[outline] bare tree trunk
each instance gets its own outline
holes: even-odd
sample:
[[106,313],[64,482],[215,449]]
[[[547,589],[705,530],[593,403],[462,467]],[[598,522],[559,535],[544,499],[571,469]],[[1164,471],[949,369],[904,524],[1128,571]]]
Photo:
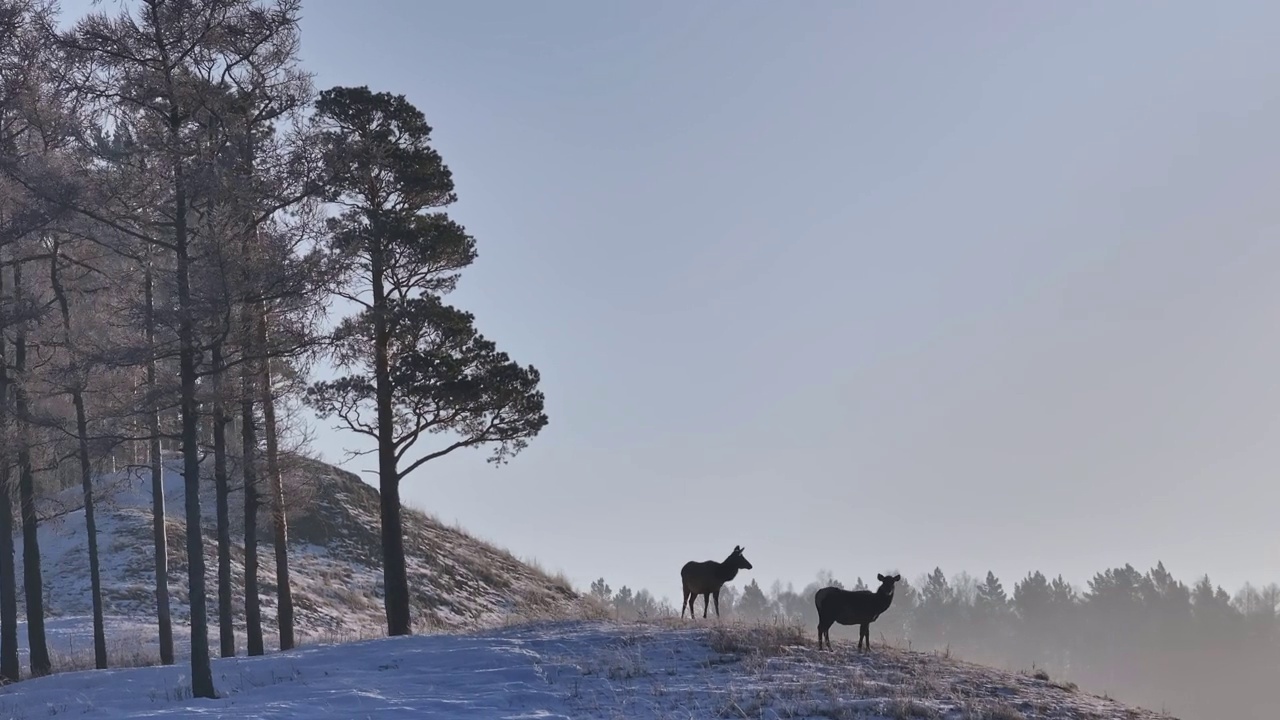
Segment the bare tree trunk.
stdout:
[[93,488],[93,481],[88,438],[88,423],[83,391],[78,390],[72,394],[75,408],[78,440],[78,451],[85,508],[85,519],[90,569],[95,665],[96,669],[107,669],[108,660],[105,636],[104,616]]
[[378,427],[378,444],[381,532],[383,550],[384,602],[389,636],[406,635],[411,633],[410,603],[404,552],[399,481],[394,433],[389,351],[390,333],[387,318],[387,304],[380,253],[374,252],[372,259],[372,284],[374,323],[376,408]]
[[225,369],[223,361],[222,345],[219,341],[212,349],[213,375],[213,436],[215,471],[217,542],[219,587],[218,592],[220,645],[221,657],[234,657],[236,653],[233,618],[233,606],[230,527],[229,520],[229,484],[227,466],[226,426],[227,420],[223,390],[223,373]]
[[[14,559],[12,490],[11,483],[11,469],[6,458],[0,465],[0,681],[14,682],[20,679],[20,669],[18,651],[17,602],[16,595],[16,571]],[[7,396],[7,388],[1,392]]]
[[[75,376],[70,393],[76,417],[77,451],[83,496],[91,588],[95,665],[96,669],[106,669],[108,665],[102,602],[101,580],[93,487],[93,477],[88,436],[88,422],[84,396],[83,383],[87,382],[88,368],[75,367]],[[50,261],[50,280],[59,308],[63,324],[64,338],[64,352],[73,353],[69,360],[73,365],[81,360],[74,356],[74,340],[69,303],[59,272],[59,247],[55,240]]]
[[[384,602],[388,623],[388,636],[407,635],[411,633],[409,598],[403,543],[400,499],[398,482],[386,479],[393,476],[383,474],[380,478],[380,500],[381,532],[384,560]],[[385,461],[380,458],[380,470],[386,467]]]
[[[194,327],[190,283],[190,266],[187,230],[185,178],[183,164],[179,160],[174,166],[175,194],[175,245],[177,286],[179,313],[179,372],[181,389],[180,402],[181,409],[188,573],[190,616],[192,693],[194,697],[209,698],[216,697],[211,671],[208,640],[205,570],[199,491],[200,469],[199,428],[200,418],[197,394],[197,340]],[[169,121],[175,135],[181,122],[175,113]]]
[[[258,493],[256,420],[254,416],[254,363],[247,361],[242,365],[241,426],[245,504],[245,527],[244,534],[245,556],[245,589],[247,645],[249,655],[263,655],[264,649],[258,579],[258,569],[257,518],[260,501]],[[242,310],[243,347],[252,348],[252,315],[247,304]]]
[[[29,653],[32,676],[48,675],[52,668],[46,641],[44,621],[43,585],[38,533],[38,519],[35,507],[34,474],[28,442],[29,438],[19,438],[17,457],[19,468],[19,497],[23,531],[23,562]],[[28,421],[28,397],[24,386],[27,349],[25,319],[20,318],[15,339],[15,418],[25,431]],[[14,301],[19,305],[18,312],[25,312],[22,306],[21,260],[13,268]]]
[[[18,652],[17,602],[16,591],[16,569],[14,560],[12,487],[11,468],[8,450],[10,424],[9,411],[10,389],[4,334],[0,331],[0,442],[6,450],[0,457],[0,681],[14,682],[20,679],[20,668]],[[3,299],[3,274],[0,270],[0,299]]]
[[270,480],[271,503],[274,531],[274,550],[278,589],[278,617],[280,649],[287,650],[295,647],[294,628],[294,612],[290,579],[288,553],[288,529],[283,484],[278,453],[278,440],[270,354],[268,349],[266,305],[259,305],[257,322],[257,343],[262,365],[261,379],[267,470]]
[[168,665],[174,664],[174,654],[168,582],[168,567],[165,500],[163,479],[164,471],[160,433],[159,393],[157,383],[157,354],[154,309],[154,282],[151,258],[152,249],[148,248],[145,272],[145,331],[149,354],[146,375],[150,406],[148,410],[150,469],[153,503],[153,534],[155,561],[155,591],[161,664]]

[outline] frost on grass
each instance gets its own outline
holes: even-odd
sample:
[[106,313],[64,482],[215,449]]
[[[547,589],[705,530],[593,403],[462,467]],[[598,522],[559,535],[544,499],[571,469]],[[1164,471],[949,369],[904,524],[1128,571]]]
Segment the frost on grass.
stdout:
[[667,629],[643,625],[625,626],[597,652],[577,659],[580,677],[575,679],[570,697],[575,717],[864,718],[965,720],[1104,719],[1137,720],[1162,716],[1059,687],[1046,679],[1007,673],[927,654],[880,647],[869,653],[859,653],[850,645],[839,645],[834,652],[817,651],[814,639],[799,626],[788,624],[747,624],[725,623],[706,629]]
[[213,661],[218,700],[193,700],[181,666],[60,674],[0,688],[0,716],[20,720],[54,716],[101,717],[303,718],[321,720],[378,717],[667,719],[672,718],[772,718],[995,720],[1077,719],[1154,720],[1158,715],[1078,692],[1069,692],[1030,675],[1005,673],[931,655],[878,647],[864,654],[843,643],[833,652],[819,652],[801,628],[785,625],[581,622],[540,623],[473,633],[392,638],[329,646],[313,646],[263,657]]

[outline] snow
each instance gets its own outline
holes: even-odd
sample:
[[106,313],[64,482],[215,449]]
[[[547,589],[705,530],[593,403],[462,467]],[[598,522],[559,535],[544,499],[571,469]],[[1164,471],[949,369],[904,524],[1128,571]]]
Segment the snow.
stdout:
[[414,636],[308,647],[263,657],[222,659],[212,662],[218,699],[192,699],[185,666],[75,672],[25,681],[0,689],[0,716],[19,719],[56,716],[130,718],[149,717],[356,719],[360,718],[689,718],[700,717],[819,718],[1083,718],[1140,720],[1159,716],[1029,677],[968,665],[936,656],[878,647],[869,653],[856,653],[848,642],[838,645],[835,652],[820,652],[800,629],[760,626],[582,622],[561,622],[526,625],[471,634]]
[[[59,517],[40,526],[48,641],[57,674],[0,687],[0,718],[99,717],[307,718],[311,720],[383,717],[586,718],[935,718],[939,720],[1069,718],[1141,720],[1158,716],[1023,674],[1013,674],[878,645],[872,653],[856,654],[850,641],[838,644],[835,652],[817,652],[813,629],[703,621],[510,623],[581,604],[554,582],[499,550],[418,514],[406,513],[411,582],[422,594],[414,612],[450,633],[325,645],[318,641],[376,637],[385,625],[378,590],[376,495],[359,481],[318,465],[309,469],[318,501],[304,513],[290,548],[301,648],[264,657],[215,659],[213,663],[217,700],[190,698],[184,544],[180,540],[183,479],[169,467],[164,480],[169,519],[171,581],[177,666],[90,671],[92,652],[84,520],[75,489],[62,494],[43,512],[57,509]],[[109,475],[100,480],[99,528],[109,659],[113,666],[144,665],[158,659],[154,611],[150,481],[146,471]],[[271,648],[275,613],[270,546],[262,547],[263,615]],[[206,525],[206,567],[212,621],[217,590],[215,546]],[[241,550],[233,544],[233,577],[242,578]],[[238,648],[244,649],[242,616],[237,616]],[[237,611],[242,610],[241,588],[233,585]],[[202,499],[209,525],[213,502]],[[217,646],[218,629],[212,625],[208,639]]]
[[[386,625],[382,603],[376,491],[355,477],[319,462],[294,469],[297,492],[291,497],[290,565],[297,635],[301,638],[374,638]],[[421,623],[441,629],[465,630],[508,623],[519,609],[538,608],[549,614],[572,605],[573,596],[541,573],[501,551],[411,510],[405,512],[407,561],[412,586],[422,595],[414,598],[414,616]],[[99,476],[95,485],[100,566],[109,642],[158,657],[155,625],[154,568],[151,480],[146,467]],[[91,606],[87,545],[81,491],[76,486],[41,503],[40,545],[46,613],[52,620],[89,615]],[[169,588],[175,637],[182,639],[188,614],[184,514],[184,484],[179,461],[168,461],[163,476],[169,543]],[[259,574],[264,628],[270,636],[276,631],[275,570],[269,512],[260,516]],[[235,488],[231,497],[232,564],[234,619],[243,648],[243,495]],[[204,523],[206,584],[210,621],[215,620],[218,585],[212,481],[202,477],[201,503]],[[52,645],[63,642],[72,654],[92,645],[73,633],[49,640]],[[25,604],[22,595],[22,536],[15,535],[20,606]],[[216,642],[216,626],[209,635]]]

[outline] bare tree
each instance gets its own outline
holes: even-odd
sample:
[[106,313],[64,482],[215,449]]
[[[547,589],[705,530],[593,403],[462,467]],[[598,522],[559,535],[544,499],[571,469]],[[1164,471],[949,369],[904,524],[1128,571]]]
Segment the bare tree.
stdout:
[[[93,363],[80,346],[82,338],[73,325],[71,306],[64,280],[68,258],[58,240],[54,239],[49,250],[50,285],[55,296],[61,319],[63,332],[62,343],[65,356],[62,386],[71,398],[75,414],[76,455],[78,460],[83,496],[91,588],[95,666],[99,669],[105,669],[108,663],[103,612],[102,589],[95,510],[94,483],[89,434],[89,421],[85,395]],[[80,268],[86,268],[85,263],[79,263]]]
[[160,655],[162,664],[169,665],[174,663],[173,636],[168,581],[168,554],[163,461],[160,430],[160,395],[157,374],[158,355],[157,326],[155,315],[155,287],[153,264],[154,247],[148,244],[144,246],[144,328],[146,348],[146,392],[145,410],[147,425],[153,521],[153,544],[155,563],[155,591]]
[[266,449],[266,468],[269,479],[270,496],[274,534],[273,543],[278,589],[278,624],[281,650],[291,649],[295,646],[294,629],[294,614],[288,560],[288,529],[281,467],[278,446],[278,430],[276,420],[274,390],[272,382],[272,360],[268,353],[267,316],[265,310],[259,309],[257,320],[257,346],[262,350],[261,395],[263,408]]
[[[0,680],[13,681],[20,679],[18,640],[16,587],[16,570],[14,561],[12,488],[9,439],[10,425],[10,384],[5,349],[4,328],[0,326],[0,436],[3,442],[3,455],[0,461]],[[4,296],[3,275],[0,271],[0,297]]]
[[[201,372],[200,299],[193,292],[193,276],[203,254],[226,238],[200,231],[202,205],[221,189],[207,185],[209,168],[216,166],[219,143],[208,143],[199,124],[201,116],[233,115],[240,108],[226,103],[225,87],[255,60],[276,34],[297,28],[297,2],[286,0],[265,6],[252,0],[140,0],[136,13],[126,11],[112,17],[102,13],[90,14],[60,40],[72,63],[65,76],[78,101],[88,107],[99,127],[127,127],[132,137],[131,152],[155,159],[150,171],[164,179],[163,222],[110,205],[103,197],[75,203],[75,209],[132,237],[173,254],[176,302],[181,430],[187,530],[187,551],[192,653],[192,688],[197,698],[215,695],[209,663],[201,513],[199,496],[201,419],[198,381]],[[111,206],[112,214],[93,209]],[[110,195],[114,189],[96,188]]]
[[[39,83],[39,69],[45,56],[40,43],[40,28],[50,10],[49,5],[33,0],[0,0],[0,163],[7,172],[18,162],[30,127],[31,106]],[[11,405],[13,380],[5,350],[11,308],[7,303],[0,315],[0,432],[3,436],[5,454],[0,461],[0,679],[17,680],[20,672],[17,643],[16,567],[14,562],[12,456],[15,425]],[[15,200],[26,191],[16,183],[0,181],[0,256],[30,230],[29,218],[24,218]],[[33,668],[47,665],[47,651],[42,658],[33,655]],[[45,648],[42,630],[32,650],[38,652]],[[3,269],[0,265],[0,301],[8,288],[3,284]],[[28,513],[23,512],[24,538],[26,531]],[[42,618],[36,622],[42,629]]]
[[[233,126],[234,172],[244,222],[235,230],[243,239],[238,272],[225,274],[236,279],[237,301],[242,304],[237,331],[244,368],[241,391],[242,447],[245,456],[246,514],[246,553],[253,561],[245,567],[257,571],[257,511],[262,503],[262,472],[266,471],[266,493],[272,521],[280,649],[290,649],[295,645],[293,600],[289,568],[286,500],[281,478],[272,377],[273,361],[311,350],[317,337],[305,320],[321,310],[325,295],[319,288],[329,280],[319,267],[323,254],[305,249],[317,220],[314,199],[322,188],[308,126],[300,117],[314,98],[310,78],[297,67],[298,34],[295,25],[285,22],[263,30],[264,42],[250,71],[233,76],[236,100],[242,104],[242,123]],[[246,592],[251,654],[261,645],[257,603]],[[293,322],[281,342],[268,342],[268,330],[273,320],[286,316]],[[254,395],[261,406],[265,468],[255,461],[258,440]],[[280,3],[278,17],[288,22],[299,10],[296,2]],[[291,213],[291,221],[280,217],[283,210]],[[257,587],[256,576],[245,580]]]
[[34,470],[29,433],[31,423],[28,366],[28,328],[33,315],[28,298],[24,295],[22,270],[26,260],[17,257],[12,264],[12,300],[16,317],[12,324],[15,329],[13,373],[14,377],[15,419],[22,429],[18,442],[17,457],[19,475],[18,488],[23,536],[23,571],[31,675],[39,676],[48,674],[52,669],[46,638],[44,620],[43,583],[38,530],[39,522],[35,502],[36,496]]
[[[257,464],[258,445],[254,398],[257,373],[256,362],[250,359],[244,363],[241,375],[241,394],[242,470],[244,491],[244,529],[246,628],[249,655],[261,655],[264,651],[258,578],[258,563],[257,515],[260,504]],[[241,311],[241,331],[245,346],[249,348],[253,327],[253,315],[247,302]]]

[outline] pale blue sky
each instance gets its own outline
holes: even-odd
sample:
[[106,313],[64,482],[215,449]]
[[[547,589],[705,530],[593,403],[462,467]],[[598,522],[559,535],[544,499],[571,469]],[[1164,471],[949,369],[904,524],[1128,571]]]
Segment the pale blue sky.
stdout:
[[[303,56],[321,88],[352,83],[405,94],[426,113],[462,198],[453,213],[478,238],[480,258],[454,297],[505,350],[542,370],[551,424],[524,455],[497,471],[472,452],[427,465],[403,486],[409,502],[585,583],[596,577],[678,598],[678,568],[689,559],[721,558],[738,543],[757,568],[740,577],[806,583],[823,567],[847,581],[893,567],[912,579],[934,568],[999,573],[1008,586],[1033,568],[1083,583],[1093,572],[1128,561],[1144,569],[1161,560],[1184,581],[1207,571],[1225,585],[1279,580],[1280,420],[1280,55],[1274,47],[1280,6],[1264,2],[1208,3],[456,2],[310,0],[305,7]],[[320,450],[335,460],[354,437],[325,431]]]

